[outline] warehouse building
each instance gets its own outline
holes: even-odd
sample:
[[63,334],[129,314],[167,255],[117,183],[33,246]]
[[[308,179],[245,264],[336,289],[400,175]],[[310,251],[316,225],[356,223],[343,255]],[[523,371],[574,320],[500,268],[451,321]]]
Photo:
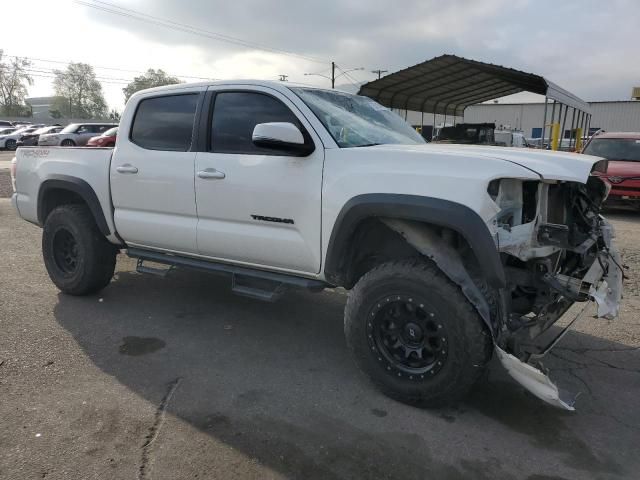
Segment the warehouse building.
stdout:
[[[502,125],[523,131],[525,136],[529,138],[539,138],[541,134],[541,124],[544,113],[544,103],[487,103],[468,106],[464,112],[464,122],[474,123],[489,122],[494,122],[497,126]],[[628,100],[630,101],[604,101],[588,102],[591,109],[592,116],[590,126],[590,134],[602,128],[607,131],[640,132],[640,101]],[[568,124],[565,128],[565,139],[569,136]],[[457,122],[462,120],[458,117]]]

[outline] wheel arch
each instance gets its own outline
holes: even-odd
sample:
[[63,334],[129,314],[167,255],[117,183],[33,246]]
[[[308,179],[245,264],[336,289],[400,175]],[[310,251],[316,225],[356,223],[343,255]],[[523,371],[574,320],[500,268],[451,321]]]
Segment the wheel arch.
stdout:
[[496,247],[488,228],[480,216],[467,206],[451,201],[429,197],[412,195],[375,193],[356,196],[349,200],[343,207],[337,217],[328,244],[324,271],[326,279],[334,285],[349,286],[348,265],[350,259],[353,237],[361,223],[371,218],[384,219],[395,219],[420,222],[449,229],[459,234],[470,246],[487,283],[496,288],[503,288],[506,283],[504,270]]
[[79,178],[65,175],[53,175],[41,183],[38,193],[37,216],[39,225],[43,226],[48,215],[53,209],[62,204],[69,203],[85,203],[89,209],[100,232],[106,237],[112,234],[107,223],[98,198],[95,192],[89,183]]

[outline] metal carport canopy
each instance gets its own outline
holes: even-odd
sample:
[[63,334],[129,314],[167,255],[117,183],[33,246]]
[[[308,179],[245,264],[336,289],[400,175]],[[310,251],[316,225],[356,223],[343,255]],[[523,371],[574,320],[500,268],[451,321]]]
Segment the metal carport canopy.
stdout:
[[466,107],[504,96],[525,91],[539,94],[580,111],[590,113],[590,106],[584,101],[541,76],[501,66],[463,58],[453,55],[445,54],[362,85],[358,93],[371,98],[389,108],[422,112],[462,116]]

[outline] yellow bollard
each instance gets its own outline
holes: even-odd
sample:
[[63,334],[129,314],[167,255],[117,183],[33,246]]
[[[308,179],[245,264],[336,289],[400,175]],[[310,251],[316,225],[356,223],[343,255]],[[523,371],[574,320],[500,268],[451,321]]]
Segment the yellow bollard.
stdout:
[[558,150],[559,143],[560,137],[560,123],[552,123],[551,125],[552,133],[551,150],[556,151]]
[[582,142],[582,128],[579,127],[575,129],[575,137],[576,139],[575,144],[575,151],[577,152],[581,152]]

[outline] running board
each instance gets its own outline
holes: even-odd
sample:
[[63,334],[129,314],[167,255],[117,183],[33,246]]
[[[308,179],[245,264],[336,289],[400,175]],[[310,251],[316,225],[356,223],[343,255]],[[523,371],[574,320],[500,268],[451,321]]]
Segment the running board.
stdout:
[[[271,302],[277,300],[288,287],[295,287],[308,289],[314,291],[320,291],[329,285],[323,281],[274,272],[269,272],[256,269],[165,253],[136,248],[130,248],[126,250],[128,256],[137,259],[137,271],[161,276],[165,276],[174,266],[230,275],[232,279],[232,291],[240,295]],[[144,261],[168,265],[172,268],[166,270],[145,266]]]

